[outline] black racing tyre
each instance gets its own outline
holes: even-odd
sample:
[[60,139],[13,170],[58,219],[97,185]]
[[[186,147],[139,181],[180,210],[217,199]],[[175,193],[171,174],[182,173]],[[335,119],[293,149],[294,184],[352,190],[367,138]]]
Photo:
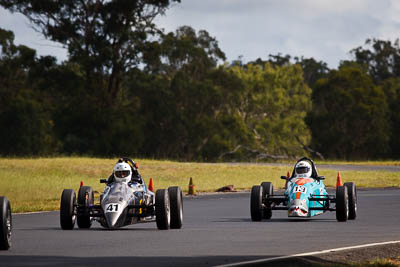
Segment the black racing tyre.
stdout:
[[[263,188],[263,199],[264,199],[269,196],[272,196],[273,194],[273,184],[270,182],[262,182],[261,185]],[[264,208],[264,212],[263,217],[265,219],[270,219],[272,216],[272,211],[271,206],[267,206]]]
[[0,232],[0,250],[7,250],[11,247],[12,227],[12,221],[11,206],[7,197],[1,196],[0,199],[0,219],[1,223]]
[[164,189],[160,189],[156,191],[155,208],[156,220],[157,228],[161,230],[168,230],[170,227],[171,216],[170,211],[170,202],[168,192],[168,190]]
[[76,213],[75,209],[76,197],[74,190],[70,189],[64,189],[62,193],[61,199],[60,212],[60,220],[61,228],[64,230],[70,230],[74,228],[76,217]]
[[263,206],[262,208],[263,200],[263,187],[259,185],[254,185],[252,188],[251,193],[250,208],[252,221],[261,221],[263,217]]
[[349,206],[349,214],[348,218],[349,220],[353,220],[356,218],[357,214],[357,194],[356,185],[352,182],[347,182],[343,184],[345,185],[343,186],[347,187],[348,192]]
[[267,195],[273,195],[273,184],[270,182],[262,182],[261,185],[263,188],[263,197],[265,197]]
[[78,197],[78,205],[77,220],[77,224],[79,228],[90,228],[91,224],[92,224],[89,212],[89,206],[94,204],[94,193],[92,187],[88,186],[83,186],[79,188]]
[[170,201],[170,218],[171,216],[170,227],[172,229],[179,229],[182,227],[183,223],[183,205],[182,192],[180,188],[176,186],[174,187],[169,187],[168,189],[168,193]]
[[349,216],[348,194],[347,187],[345,186],[338,186],[336,190],[336,217],[338,221],[343,222],[347,221]]

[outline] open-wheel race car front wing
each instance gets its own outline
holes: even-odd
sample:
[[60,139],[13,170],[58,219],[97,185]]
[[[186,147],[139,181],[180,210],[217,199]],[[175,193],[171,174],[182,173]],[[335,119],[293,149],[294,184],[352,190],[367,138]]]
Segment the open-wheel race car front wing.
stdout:
[[[129,217],[137,217],[139,218],[153,216],[155,215],[155,204],[147,205],[141,204],[143,205],[129,205],[125,208],[127,209],[126,216]],[[88,215],[91,217],[96,218],[103,217],[105,216],[104,211],[101,205],[97,205],[81,206],[77,203],[77,215]]]
[[[264,199],[263,200],[263,208],[273,210],[288,210],[289,208],[288,204],[289,200],[289,197],[283,194],[281,195],[266,195]],[[336,211],[336,207],[331,207],[330,203],[336,203],[336,196],[334,195],[313,195],[312,197],[308,198],[309,202],[318,202],[322,204],[322,207],[309,207],[309,210],[328,211]],[[311,206],[313,205],[308,205]]]

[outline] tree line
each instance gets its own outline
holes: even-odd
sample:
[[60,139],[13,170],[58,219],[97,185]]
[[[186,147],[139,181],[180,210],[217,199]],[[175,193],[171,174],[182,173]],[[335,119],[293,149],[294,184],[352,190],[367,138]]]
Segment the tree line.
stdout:
[[153,23],[154,18],[164,13],[170,5],[177,1],[159,0],[69,1],[65,0],[49,1],[0,0],[0,5],[11,11],[23,13],[36,29],[49,39],[58,42],[68,49],[68,59],[60,63],[52,56],[37,56],[35,50],[24,45],[15,45],[13,32],[0,28],[0,140],[0,155],[7,156],[88,155],[105,157],[125,155],[137,157],[167,158],[190,161],[246,161],[289,158],[308,155],[313,157],[350,160],[400,158],[400,78],[400,48],[398,39],[394,42],[376,39],[367,40],[363,45],[350,51],[353,60],[343,60],[337,69],[329,69],[326,63],[315,59],[277,54],[245,63],[239,61],[229,64],[216,39],[204,30],[197,31],[189,26],[181,26],[176,31],[166,33]]

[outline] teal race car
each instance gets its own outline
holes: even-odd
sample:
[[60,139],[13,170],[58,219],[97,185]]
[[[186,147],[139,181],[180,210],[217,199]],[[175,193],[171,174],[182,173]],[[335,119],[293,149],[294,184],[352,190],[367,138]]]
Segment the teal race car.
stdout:
[[336,194],[328,194],[325,186],[323,182],[325,176],[319,176],[315,165],[313,161],[307,157],[303,157],[297,161],[290,177],[284,176],[280,177],[286,181],[285,190],[284,194],[274,194],[273,185],[271,182],[264,182],[259,185],[253,186],[251,191],[250,208],[252,221],[260,221],[263,219],[271,219],[273,210],[288,210],[288,217],[307,218],[322,214],[328,211],[336,211],[336,220],[341,221],[354,220],[357,215],[357,193],[355,184],[352,182],[347,182],[342,185],[338,183],[336,190]]

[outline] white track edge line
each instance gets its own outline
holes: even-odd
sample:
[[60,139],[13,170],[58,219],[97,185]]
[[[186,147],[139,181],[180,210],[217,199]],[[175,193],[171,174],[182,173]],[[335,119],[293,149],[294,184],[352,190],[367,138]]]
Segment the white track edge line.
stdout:
[[395,244],[400,243],[400,240],[393,240],[395,241],[391,241],[376,243],[372,243],[361,245],[352,246],[344,247],[337,248],[324,250],[311,252],[303,253],[277,257],[260,259],[256,260],[239,262],[236,263],[220,265],[216,266],[217,267],[224,267],[243,266],[241,265],[260,263],[273,261],[278,260],[287,259],[296,257],[300,257],[316,255],[323,254],[331,252],[337,252],[346,250],[362,248],[376,246],[382,245]]
[[16,213],[12,213],[12,216],[21,215],[25,215],[36,214],[47,213],[54,212],[58,212],[56,211],[39,211],[35,212],[28,212]]

